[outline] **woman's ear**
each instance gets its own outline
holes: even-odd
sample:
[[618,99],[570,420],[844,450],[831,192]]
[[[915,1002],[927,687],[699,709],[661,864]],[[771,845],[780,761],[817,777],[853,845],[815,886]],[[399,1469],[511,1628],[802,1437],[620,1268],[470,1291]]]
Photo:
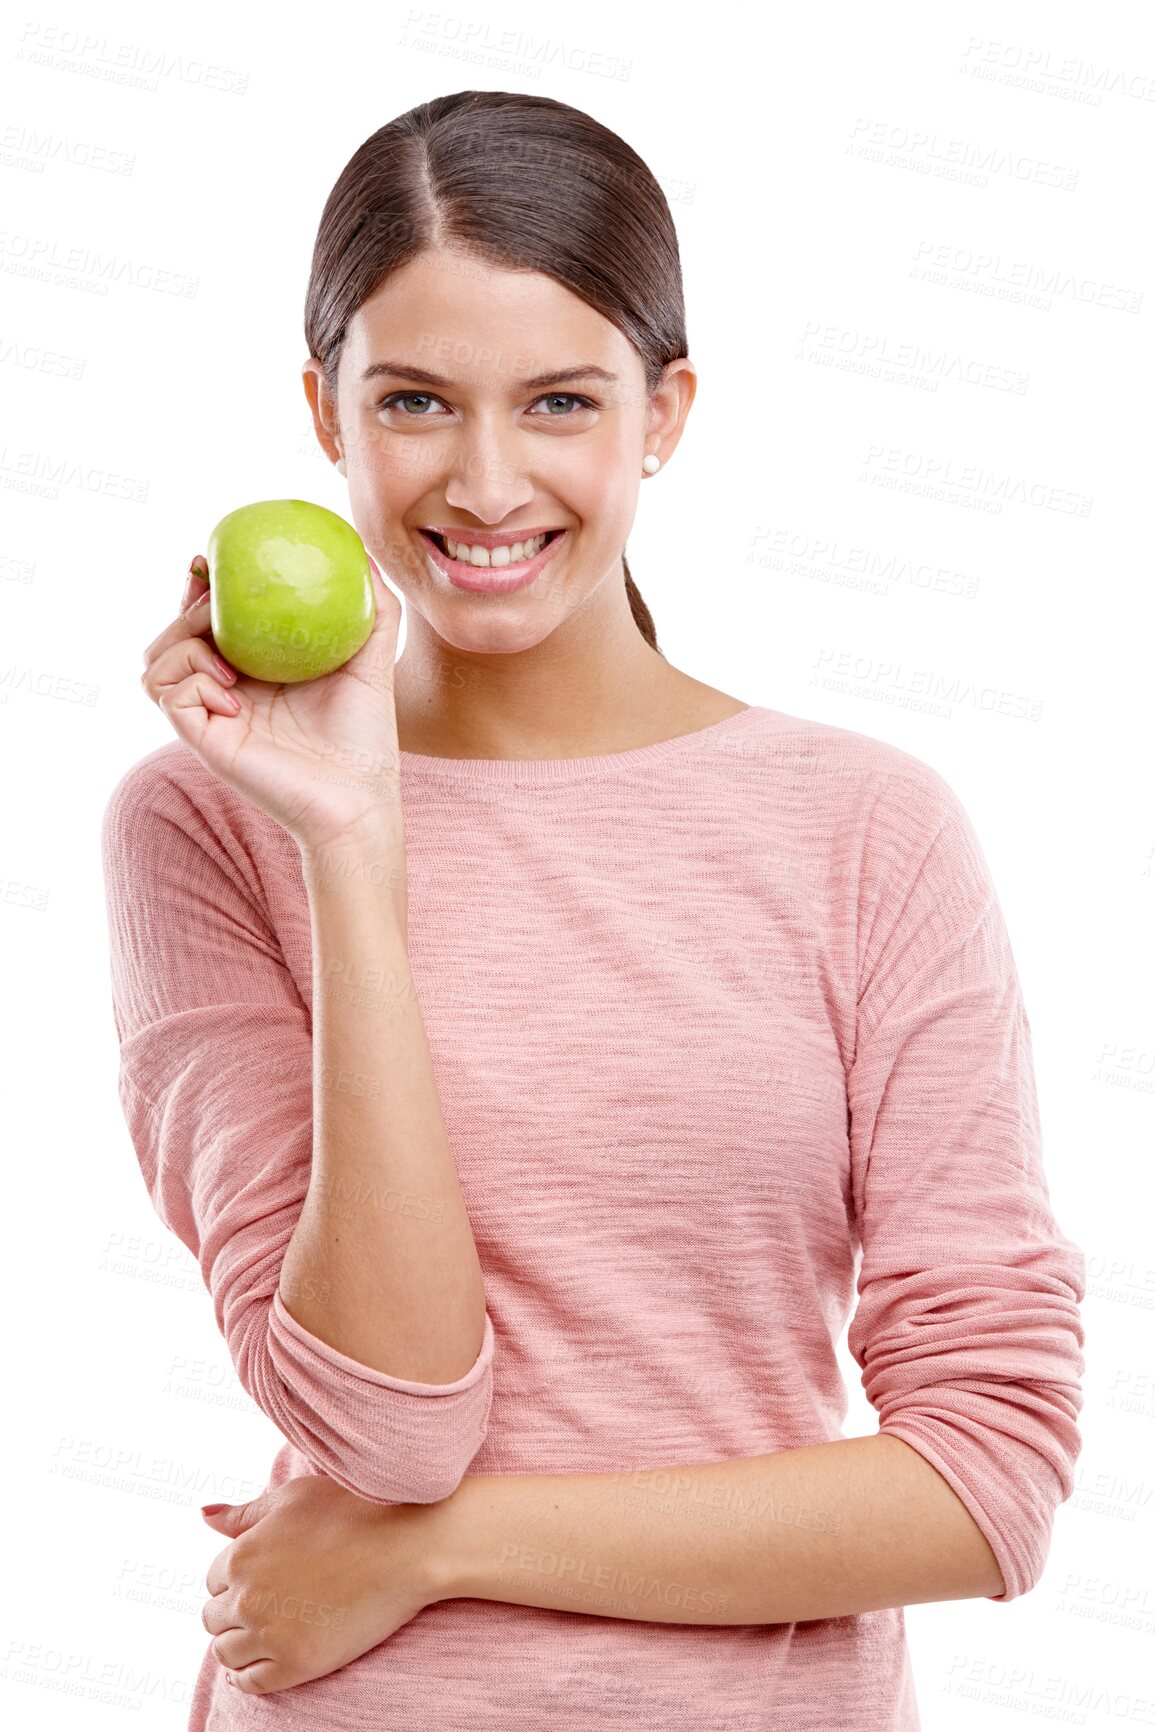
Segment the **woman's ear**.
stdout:
[[657,452],[664,466],[668,462],[680,439],[697,387],[696,369],[688,358],[683,357],[666,364],[660,381],[649,401],[645,437],[648,445],[655,437],[661,442]]
[[331,462],[335,463],[343,455],[338,441],[339,425],[335,402],[331,393],[320,361],[310,356],[302,366],[303,384],[312,415],[316,434],[319,444]]

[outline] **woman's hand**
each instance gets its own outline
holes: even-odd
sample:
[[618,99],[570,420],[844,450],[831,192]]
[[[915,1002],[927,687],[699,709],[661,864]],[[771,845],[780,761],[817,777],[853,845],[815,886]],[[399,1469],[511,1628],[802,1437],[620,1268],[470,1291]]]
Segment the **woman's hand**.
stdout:
[[214,1637],[212,1650],[240,1691],[255,1695],[286,1689],[333,1672],[379,1644],[439,1597],[424,1519],[428,1505],[378,1505],[352,1495],[325,1475],[304,1475],[264,1493],[248,1504],[229,1506],[203,1518],[218,1532],[236,1537],[212,1561],[205,1580],[211,1595],[202,1612],[203,1625]]
[[404,871],[404,840],[399,791],[399,758],[393,684],[401,605],[372,566],[376,619],[364,646],[340,668],[310,681],[281,685],[240,675],[219,657],[211,637],[207,561],[197,555],[190,569],[180,613],[146,649],[142,685],[179,734],[211,771],[283,825],[303,849],[316,850],[369,833],[385,851],[398,850],[393,864]]

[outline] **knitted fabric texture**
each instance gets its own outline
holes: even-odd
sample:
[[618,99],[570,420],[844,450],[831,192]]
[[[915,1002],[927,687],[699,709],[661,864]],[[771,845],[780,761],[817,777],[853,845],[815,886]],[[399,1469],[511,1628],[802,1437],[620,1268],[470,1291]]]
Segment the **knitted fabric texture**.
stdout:
[[[750,1457],[840,1438],[848,1400],[834,1352],[843,1330],[880,1428],[920,1451],[960,1497],[995,1551],[1009,1602],[1037,1584],[1080,1447],[1084,1254],[1056,1226],[1043,1169],[1029,1025],[1002,910],[971,821],[942,775],[902,749],[849,730],[754,705],[713,726],[644,748],[573,760],[452,760],[402,753],[410,954],[447,1127],[485,1278],[488,1311],[478,1361],[453,1385],[416,1384],[360,1365],[303,1329],[278,1294],[279,1270],[309,1183],[312,1099],[310,914],[298,850],[290,836],[174,740],[137,761],[115,786],[104,813],[103,844],[122,1108],[152,1205],[197,1260],[240,1383],[284,1437],[267,1483],[320,1471],[369,1500],[434,1502],[471,1474],[608,1473]],[[613,1726],[679,1732],[911,1732],[919,1726],[901,1609],[775,1625],[685,1626],[462,1599],[438,1602],[340,1672],[262,1699],[237,1695],[205,1647],[189,1732],[260,1726],[339,1732],[600,1732]],[[758,1519],[685,1508],[688,1522]]]

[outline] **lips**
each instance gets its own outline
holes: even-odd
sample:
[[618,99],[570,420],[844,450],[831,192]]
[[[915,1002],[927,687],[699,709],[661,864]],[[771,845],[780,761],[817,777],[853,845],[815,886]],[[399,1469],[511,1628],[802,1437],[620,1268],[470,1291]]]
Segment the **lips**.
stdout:
[[568,530],[544,531],[550,539],[532,559],[501,567],[482,566],[451,558],[442,546],[440,536],[422,528],[418,533],[427,550],[427,555],[434,570],[449,581],[455,588],[476,594],[503,594],[526,587],[533,583],[553,558],[568,534]]

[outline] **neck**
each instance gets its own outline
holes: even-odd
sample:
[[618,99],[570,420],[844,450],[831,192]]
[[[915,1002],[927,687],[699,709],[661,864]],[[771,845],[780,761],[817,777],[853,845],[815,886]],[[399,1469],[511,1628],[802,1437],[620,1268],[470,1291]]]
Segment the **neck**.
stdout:
[[689,688],[705,689],[671,666],[645,641],[633,619],[620,566],[616,583],[611,578],[545,638],[528,649],[489,654],[461,648],[439,636],[410,600],[407,607],[405,647],[396,667],[394,687],[399,741],[402,749],[431,756],[512,759],[576,757],[611,752],[663,736],[661,730]]

